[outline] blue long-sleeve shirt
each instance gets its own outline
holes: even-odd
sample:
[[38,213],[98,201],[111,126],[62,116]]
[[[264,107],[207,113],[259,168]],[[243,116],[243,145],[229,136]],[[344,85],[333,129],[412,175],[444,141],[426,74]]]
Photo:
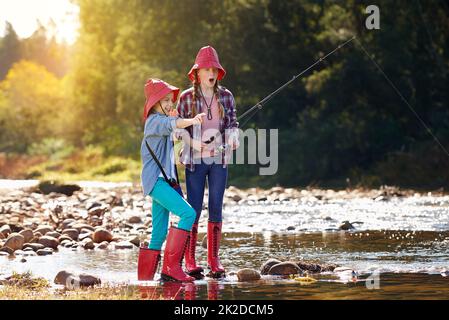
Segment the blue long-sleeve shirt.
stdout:
[[176,121],[179,117],[170,117],[157,113],[153,113],[146,120],[144,128],[144,136],[141,145],[141,155],[142,165],[141,182],[144,195],[148,195],[152,190],[161,172],[146,146],[145,141],[146,140],[167,174],[168,176],[173,170],[174,162],[170,155],[173,151],[173,143],[171,134],[176,128]]

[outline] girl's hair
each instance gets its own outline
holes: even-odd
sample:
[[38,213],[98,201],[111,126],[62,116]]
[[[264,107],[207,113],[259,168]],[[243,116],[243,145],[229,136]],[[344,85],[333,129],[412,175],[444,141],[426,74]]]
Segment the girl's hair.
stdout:
[[[196,108],[197,102],[201,97],[200,90],[200,83],[198,75],[198,70],[194,70],[193,92],[192,97],[192,117],[196,116],[198,112]],[[222,120],[224,117],[224,108],[220,101],[219,96],[219,83],[217,79],[214,86],[214,94],[218,104],[220,117]]]

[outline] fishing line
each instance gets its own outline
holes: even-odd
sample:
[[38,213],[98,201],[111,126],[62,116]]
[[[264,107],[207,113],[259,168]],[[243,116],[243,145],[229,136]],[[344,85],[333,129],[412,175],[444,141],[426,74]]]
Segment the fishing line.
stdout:
[[428,132],[442,149],[446,154],[449,158],[449,153],[439,140],[433,133],[423,120],[410,104],[405,98],[394,84],[386,74],[380,66],[368,52],[366,48],[363,45],[357,38],[356,41],[360,46],[362,50],[369,58],[381,73],[387,81],[400,97],[425,128]]

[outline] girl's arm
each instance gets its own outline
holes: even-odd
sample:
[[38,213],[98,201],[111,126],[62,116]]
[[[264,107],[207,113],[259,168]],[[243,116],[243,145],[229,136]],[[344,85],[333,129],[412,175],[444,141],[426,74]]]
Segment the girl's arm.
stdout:
[[202,113],[190,119],[184,119],[176,117],[160,115],[161,114],[153,114],[149,116],[145,124],[144,131],[144,137],[153,136],[166,136],[171,134],[176,128],[183,129],[192,125],[199,125],[202,121],[202,117],[206,115]]

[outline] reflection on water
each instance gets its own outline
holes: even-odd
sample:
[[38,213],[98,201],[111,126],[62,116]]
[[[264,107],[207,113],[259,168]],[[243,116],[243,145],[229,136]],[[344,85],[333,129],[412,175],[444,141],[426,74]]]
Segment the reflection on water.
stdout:
[[[23,272],[30,270],[36,275],[43,276],[52,282],[58,271],[65,270],[88,273],[100,277],[104,283],[127,284],[139,291],[143,299],[212,299],[299,299],[303,298],[316,299],[365,299],[440,298],[449,299],[449,232],[423,231],[383,231],[375,230],[359,232],[266,233],[225,232],[221,254],[223,264],[227,269],[228,277],[219,281],[207,279],[197,281],[193,284],[163,284],[156,280],[148,283],[139,283],[136,279],[137,258],[138,250],[105,250],[85,251],[81,249],[77,252],[63,248],[52,256],[42,257],[25,257],[28,262],[20,263],[21,256],[15,259],[0,257],[0,274],[6,274],[12,271]],[[359,276],[355,281],[346,273],[338,274],[332,273],[313,275],[318,281],[308,285],[302,285],[294,280],[268,276],[257,282],[239,283],[235,274],[240,268],[251,268],[258,269],[269,258],[297,261],[301,259],[321,263],[333,263],[356,270]],[[372,277],[373,272],[379,272],[379,290],[367,290],[365,279]],[[205,265],[206,250],[198,245],[197,256],[200,264]]]

